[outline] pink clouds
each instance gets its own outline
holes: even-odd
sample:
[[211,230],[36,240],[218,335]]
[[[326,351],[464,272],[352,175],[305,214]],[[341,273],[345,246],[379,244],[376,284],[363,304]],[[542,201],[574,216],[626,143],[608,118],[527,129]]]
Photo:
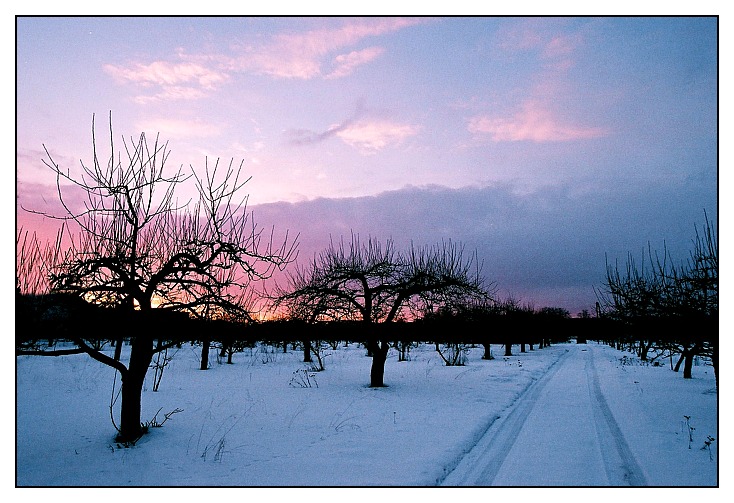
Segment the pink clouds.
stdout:
[[142,104],[152,101],[182,99],[198,99],[205,96],[206,92],[214,89],[228,79],[228,75],[218,70],[209,68],[197,63],[189,62],[173,63],[162,61],[157,61],[146,65],[137,63],[126,67],[108,64],[104,66],[104,70],[119,82],[130,82],[144,88],[157,87],[162,91],[153,95],[135,97],[135,101]]
[[385,51],[379,47],[373,47],[345,52],[341,51],[360,42],[365,38],[377,36],[396,31],[423,22],[419,19],[401,18],[354,20],[338,28],[318,29],[302,33],[282,34],[275,37],[272,42],[260,47],[248,47],[245,54],[236,60],[236,65],[242,70],[283,78],[310,79],[318,77],[327,78],[338,78],[348,76],[358,67],[374,60]]
[[566,57],[571,56],[577,47],[581,42],[581,38],[577,35],[554,35],[548,42],[544,44],[543,51],[543,56],[547,58]]
[[568,19],[550,18],[521,18],[511,21],[502,27],[497,34],[499,48],[506,52],[513,53],[527,51],[538,51],[548,58],[558,54],[569,55],[582,40],[577,33],[570,32],[566,27]]
[[335,137],[364,154],[371,154],[389,147],[399,145],[408,138],[417,135],[420,130],[420,126],[398,122],[382,118],[356,118],[362,113],[358,110],[355,116],[337,124],[333,124],[323,132],[316,132],[304,129],[286,131],[288,142],[294,145],[312,145]]
[[478,135],[486,135],[495,142],[511,141],[562,142],[596,138],[605,136],[609,133],[605,128],[582,125],[571,115],[579,108],[574,102],[576,93],[568,76],[569,70],[575,66],[576,52],[583,43],[583,37],[578,33],[558,30],[560,22],[545,19],[529,18],[512,24],[499,32],[498,48],[506,54],[534,52],[536,56],[536,72],[529,81],[530,88],[517,90],[518,95],[524,96],[509,114],[483,113],[470,118],[468,122],[468,131]]
[[204,88],[210,88],[226,79],[226,75],[220,72],[214,71],[195,63],[180,63],[176,64],[158,61],[147,65],[136,64],[129,68],[106,64],[103,68],[114,77],[123,80],[127,80],[144,85],[174,85],[193,82]]
[[375,60],[384,53],[384,48],[377,46],[362,48],[353,47],[367,38],[390,33],[423,22],[419,19],[401,18],[353,19],[338,28],[317,29],[301,33],[292,33],[276,35],[268,42],[259,46],[240,47],[240,55],[207,54],[195,55],[178,54],[179,62],[157,61],[147,64],[132,62],[126,65],[104,64],[104,71],[121,83],[132,83],[144,89],[157,89],[157,92],[137,95],[133,98],[136,103],[143,104],[160,101],[193,100],[204,98],[212,91],[229,80],[233,72],[253,73],[278,78],[301,79],[305,80],[315,78],[334,79],[349,76],[358,68]]
[[359,51],[353,51],[347,54],[340,54],[334,58],[334,65],[335,69],[324,77],[329,79],[334,78],[340,78],[351,74],[355,68],[372,61],[381,55],[385,49],[378,47],[370,47]]
[[507,141],[560,142],[597,138],[608,134],[606,130],[596,127],[585,127],[563,122],[548,108],[541,103],[530,100],[524,103],[519,111],[508,117],[475,116],[469,120],[468,128],[471,133],[488,135],[495,142]]
[[503,25],[498,32],[497,36],[498,40],[498,44],[501,49],[508,52],[515,52],[535,49],[542,45],[544,37],[542,32],[548,25],[544,19],[540,18],[528,18],[518,21]]
[[360,150],[364,153],[373,153],[386,147],[399,144],[407,138],[418,134],[419,130],[418,126],[398,123],[386,120],[376,120],[372,121],[364,120],[349,125],[337,132],[336,136],[349,145]]
[[516,54],[532,52],[536,53],[541,67],[544,71],[543,79],[552,78],[552,74],[564,75],[567,71],[575,65],[576,52],[584,43],[584,38],[580,32],[573,32],[564,28],[566,20],[556,20],[544,18],[528,18],[512,24],[501,29],[498,35],[498,48],[504,53],[512,56]]

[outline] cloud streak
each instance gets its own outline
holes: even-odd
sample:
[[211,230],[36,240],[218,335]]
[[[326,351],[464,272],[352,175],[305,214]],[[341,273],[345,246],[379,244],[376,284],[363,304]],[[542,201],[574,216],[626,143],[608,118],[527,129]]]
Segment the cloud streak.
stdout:
[[132,83],[144,89],[154,88],[161,90],[151,95],[138,95],[133,99],[140,104],[144,104],[156,101],[184,100],[199,99],[206,96],[208,92],[214,90],[230,78],[227,74],[219,70],[210,68],[194,62],[184,62],[174,63],[162,61],[157,61],[149,64],[132,63],[128,66],[106,64],[102,69],[120,83]]
[[403,124],[387,120],[362,120],[348,126],[335,133],[337,137],[347,144],[359,150],[364,153],[374,153],[387,147],[401,144],[407,138],[417,135],[420,129],[417,125]]
[[576,51],[584,43],[581,34],[571,32],[557,33],[557,24],[530,17],[499,31],[499,51],[511,56],[531,52],[535,53],[539,70],[531,80],[532,84],[519,103],[506,114],[486,113],[471,116],[467,122],[467,130],[478,137],[486,136],[495,142],[508,142],[527,141],[539,143],[550,142],[567,142],[605,137],[610,133],[606,128],[581,124],[577,119],[568,116],[568,110],[563,109],[564,104],[573,102],[574,92],[568,77],[569,70],[575,66]]
[[345,77],[352,74],[355,69],[376,59],[384,53],[384,48],[378,47],[370,47],[365,49],[344,54],[337,55],[333,60],[333,65],[334,69],[323,78],[332,79]]
[[179,51],[178,61],[154,61],[149,63],[131,62],[125,65],[105,64],[102,70],[120,84],[131,84],[141,89],[151,91],[136,95],[132,101],[142,105],[159,102],[203,99],[231,79],[233,73],[250,73],[283,79],[337,79],[347,77],[359,68],[377,59],[386,51],[381,46],[355,47],[365,39],[391,33],[424,22],[420,19],[402,18],[370,19],[352,20],[339,27],[276,35],[267,43],[256,46],[239,47],[236,55],[216,54],[189,55]]
[[346,49],[356,45],[366,38],[375,37],[397,31],[424,22],[420,19],[402,18],[386,18],[381,19],[353,20],[337,28],[320,29],[299,33],[282,34],[275,36],[269,44],[257,47],[247,47],[244,54],[235,60],[234,64],[239,70],[257,73],[279,78],[308,80],[319,77],[327,79],[340,78],[352,74],[355,69],[374,60],[384,53],[384,48],[375,46],[343,52]]
[[609,131],[598,127],[586,127],[562,122],[544,103],[531,99],[522,104],[520,110],[508,117],[494,117],[486,115],[475,116],[468,120],[468,129],[471,133],[481,135],[488,135],[492,141],[499,142],[529,141],[536,142],[563,142],[599,138],[607,135]]
[[388,119],[361,118],[362,110],[360,106],[353,116],[340,123],[332,125],[322,132],[316,132],[305,129],[298,129],[287,131],[286,136],[289,143],[297,146],[317,144],[333,138],[337,138],[347,145],[358,150],[364,154],[372,154],[389,147],[398,146],[408,138],[417,135],[420,131],[420,126],[396,122]]
[[170,85],[179,85],[183,83],[195,83],[204,88],[211,88],[225,80],[227,76],[223,73],[206,68],[199,64],[187,62],[179,63],[171,63],[159,61],[147,65],[135,64],[127,68],[108,64],[103,67],[105,71],[115,78],[121,81],[130,81],[144,86],[155,85],[163,86]]

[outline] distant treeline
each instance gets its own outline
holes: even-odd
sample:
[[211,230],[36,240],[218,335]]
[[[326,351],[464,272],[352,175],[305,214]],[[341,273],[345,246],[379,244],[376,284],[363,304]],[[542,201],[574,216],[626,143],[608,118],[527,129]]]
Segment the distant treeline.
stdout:
[[81,339],[92,341],[112,341],[125,340],[145,334],[155,339],[185,343],[206,340],[221,342],[225,346],[246,346],[264,342],[282,343],[309,340],[362,342],[375,338],[399,342],[459,343],[468,344],[540,344],[589,339],[612,343],[649,339],[665,342],[717,342],[708,340],[712,335],[718,337],[717,318],[686,319],[679,317],[642,318],[632,321],[617,321],[607,318],[575,318],[541,315],[514,316],[498,315],[469,320],[457,317],[377,324],[370,324],[360,321],[340,321],[309,323],[298,320],[281,320],[245,323],[193,318],[184,313],[161,309],[133,312],[91,305],[78,298],[56,295],[39,297],[23,296],[16,299],[16,345],[20,348],[51,344],[55,341]]

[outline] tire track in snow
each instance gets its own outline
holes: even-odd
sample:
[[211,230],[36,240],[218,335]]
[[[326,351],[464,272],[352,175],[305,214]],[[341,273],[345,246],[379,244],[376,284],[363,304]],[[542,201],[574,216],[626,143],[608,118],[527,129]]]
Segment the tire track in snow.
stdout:
[[501,421],[497,421],[501,416],[494,417],[477,443],[461,460],[456,466],[443,480],[438,480],[440,486],[470,486],[475,485],[490,486],[516,440],[530,412],[534,407],[544,388],[571,353],[567,349],[549,368],[540,378],[532,382],[528,386],[518,398],[505,412],[509,411],[505,419]]
[[594,363],[593,351],[587,351],[586,370],[590,394],[593,399],[593,406],[596,430],[599,443],[603,453],[603,459],[607,477],[611,486],[643,486],[647,485],[646,479],[622,433],[601,390],[598,373]]

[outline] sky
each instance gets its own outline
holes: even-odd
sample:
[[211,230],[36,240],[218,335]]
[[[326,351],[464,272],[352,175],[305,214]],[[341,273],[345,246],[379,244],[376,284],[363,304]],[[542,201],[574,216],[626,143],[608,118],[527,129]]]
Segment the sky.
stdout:
[[595,289],[604,285],[605,261],[624,263],[629,252],[638,258],[646,248],[668,249],[676,259],[687,259],[696,226],[718,221],[718,19],[711,17],[472,17],[19,17],[16,21],[16,226],[47,232],[51,223],[28,214],[19,207],[43,210],[55,199],[55,178],[43,164],[44,144],[57,163],[72,170],[91,159],[91,122],[96,116],[97,135],[106,138],[111,113],[115,138],[160,135],[171,150],[168,165],[201,171],[207,162],[242,162],[248,177],[249,208],[260,225],[299,234],[301,264],[335,240],[354,233],[382,240],[393,239],[399,249],[449,240],[461,242],[468,254],[476,249],[485,278],[497,285],[497,294],[539,307],[562,307],[574,314],[595,308]]

